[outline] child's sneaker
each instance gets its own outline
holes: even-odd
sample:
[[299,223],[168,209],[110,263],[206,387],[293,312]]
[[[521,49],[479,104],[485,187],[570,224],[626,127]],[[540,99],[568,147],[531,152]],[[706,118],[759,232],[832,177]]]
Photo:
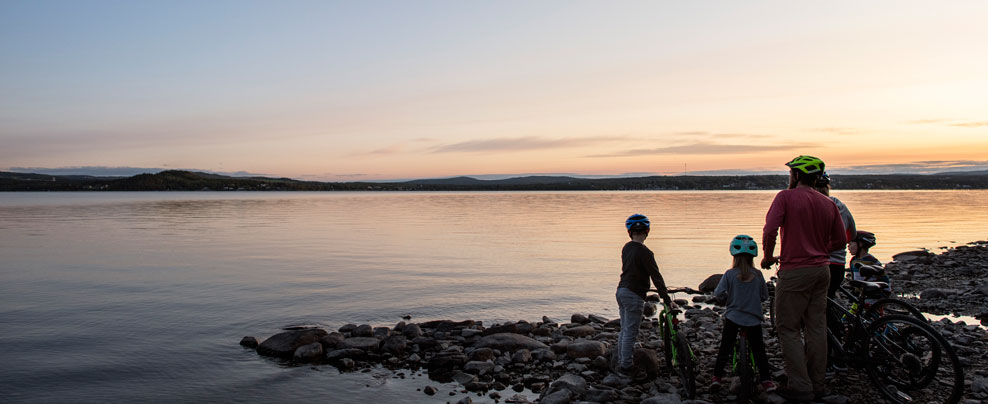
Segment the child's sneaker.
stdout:
[[711,383],[709,387],[712,392],[716,392],[720,390],[722,386],[723,381],[720,377],[714,376],[713,376],[711,380]]
[[776,384],[770,380],[766,380],[760,383],[763,392],[771,392],[776,390],[777,388]]

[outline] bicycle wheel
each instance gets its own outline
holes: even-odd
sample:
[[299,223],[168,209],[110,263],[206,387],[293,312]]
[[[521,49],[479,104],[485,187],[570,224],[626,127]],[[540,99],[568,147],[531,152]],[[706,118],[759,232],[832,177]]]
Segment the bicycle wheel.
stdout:
[[868,328],[865,349],[866,358],[865,365],[869,378],[885,398],[894,403],[902,404],[911,403],[938,403],[955,404],[959,402],[964,390],[964,378],[962,366],[956,353],[950,344],[932,326],[911,316],[899,315],[886,315],[875,320]]
[[673,358],[673,348],[667,318],[663,317],[660,320],[661,337],[663,342],[663,351],[666,367],[669,373],[672,373],[673,369],[672,356]]
[[754,370],[752,366],[752,358],[750,354],[746,338],[738,336],[739,338],[736,355],[736,369],[740,382],[740,386],[737,395],[737,402],[740,404],[748,404],[751,399],[755,394]]
[[685,396],[689,399],[694,399],[696,395],[696,384],[695,380],[696,366],[694,354],[685,337],[681,334],[677,332],[677,359],[678,365],[677,370],[681,378],[685,392]]
[[920,310],[905,301],[894,298],[885,298],[877,301],[871,305],[867,312],[867,318],[874,320],[881,316],[890,315],[902,315],[911,316],[928,323],[929,322]]

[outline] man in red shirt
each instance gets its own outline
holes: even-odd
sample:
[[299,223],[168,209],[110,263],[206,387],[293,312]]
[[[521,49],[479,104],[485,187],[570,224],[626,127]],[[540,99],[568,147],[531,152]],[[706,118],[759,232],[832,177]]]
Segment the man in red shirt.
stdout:
[[[788,388],[778,392],[781,396],[794,401],[812,401],[815,395],[823,395],[827,354],[826,321],[827,292],[830,279],[828,268],[830,252],[841,248],[847,244],[844,227],[837,205],[813,188],[825,168],[824,161],[812,156],[799,156],[786,164],[790,169],[790,188],[777,194],[767,214],[763,234],[764,257],[760,265],[765,268],[780,262],[779,278],[775,294],[776,324],[788,378]],[[775,243],[781,227],[781,256],[774,256]],[[805,341],[805,346],[801,338],[801,331]]]

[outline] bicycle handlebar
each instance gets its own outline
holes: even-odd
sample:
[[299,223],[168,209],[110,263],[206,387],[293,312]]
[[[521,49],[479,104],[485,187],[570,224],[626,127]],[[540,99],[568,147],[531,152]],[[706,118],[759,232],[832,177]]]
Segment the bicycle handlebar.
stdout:
[[[667,288],[666,293],[681,293],[696,294],[701,295],[705,293],[688,287],[678,287],[674,288]],[[659,291],[653,288],[654,289],[649,289],[650,292],[654,292],[658,293]]]

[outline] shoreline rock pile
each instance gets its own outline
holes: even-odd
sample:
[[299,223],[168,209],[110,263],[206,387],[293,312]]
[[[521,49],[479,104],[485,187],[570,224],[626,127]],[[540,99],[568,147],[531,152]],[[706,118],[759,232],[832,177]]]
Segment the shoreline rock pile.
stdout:
[[988,325],[988,241],[980,241],[949,249],[940,254],[935,254],[925,250],[905,252],[895,255],[892,262],[886,264],[886,270],[893,281],[893,288],[895,292],[924,312],[942,315],[948,314],[970,316],[979,319],[983,325]]
[[[487,402],[530,403],[531,394],[540,394],[536,402],[544,404],[573,403],[733,403],[735,386],[711,387],[711,375],[722,329],[722,308],[705,303],[712,298],[699,294],[690,300],[675,299],[684,312],[680,327],[699,357],[696,400],[685,400],[681,395],[679,378],[665,367],[657,319],[644,319],[635,354],[636,367],[644,370],[644,377],[633,380],[613,374],[611,356],[620,329],[619,320],[574,313],[566,324],[544,317],[538,322],[521,321],[489,325],[473,320],[439,320],[416,323],[402,321],[391,327],[347,324],[332,332],[312,327],[291,327],[259,343],[255,337],[244,337],[240,344],[261,354],[299,365],[330,365],[343,372],[364,371],[381,366],[391,370],[394,378],[426,374],[430,380],[441,383],[456,383],[461,387],[449,396],[463,395],[457,403]],[[981,242],[936,255],[920,253],[899,254],[888,270],[899,290],[918,291],[947,282],[975,289],[983,284],[988,243]],[[954,345],[965,366],[966,392],[964,404],[982,403],[988,396],[988,334],[983,327],[943,320],[932,323]],[[828,383],[834,393],[816,402],[832,404],[882,401],[863,372],[852,369],[830,377]],[[985,308],[983,297],[966,289],[960,293],[961,299],[948,299],[931,307],[947,307],[949,312],[970,313],[976,302]],[[764,340],[775,380],[785,381],[779,342],[766,324]],[[762,393],[756,401],[777,404],[786,402],[774,393]],[[420,395],[437,395],[438,388],[423,384]],[[945,268],[956,269],[947,276]],[[970,271],[956,268],[976,268]]]

